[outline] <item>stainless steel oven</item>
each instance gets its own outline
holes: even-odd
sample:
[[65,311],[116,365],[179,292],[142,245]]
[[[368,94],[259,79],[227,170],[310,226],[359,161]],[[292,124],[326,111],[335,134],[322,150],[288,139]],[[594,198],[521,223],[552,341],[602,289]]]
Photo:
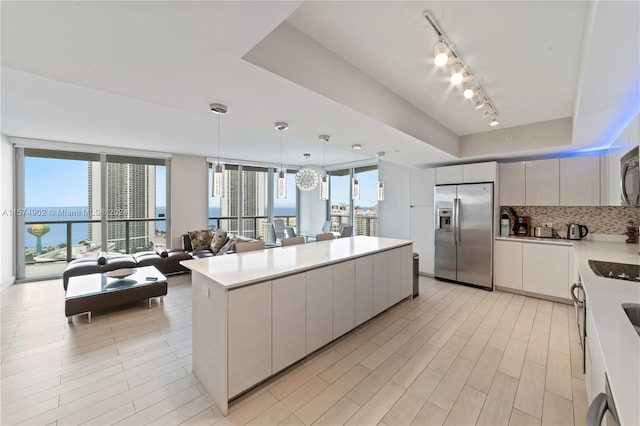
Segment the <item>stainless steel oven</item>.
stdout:
[[578,282],[573,284],[570,290],[570,294],[574,304],[579,339],[581,348],[582,348],[583,372],[584,373],[586,368],[585,364],[586,350],[585,337],[586,339],[586,297],[580,278]]
[[639,148],[635,147],[621,158],[621,183],[620,181],[622,201],[623,205],[640,206],[640,176],[639,153]]

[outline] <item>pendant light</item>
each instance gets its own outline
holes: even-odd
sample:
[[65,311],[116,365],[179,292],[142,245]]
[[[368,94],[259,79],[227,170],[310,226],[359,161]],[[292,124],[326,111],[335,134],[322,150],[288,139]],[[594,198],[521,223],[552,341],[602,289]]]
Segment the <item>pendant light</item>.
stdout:
[[385,152],[381,151],[376,153],[376,157],[378,158],[378,172],[377,193],[377,200],[379,201],[383,201],[384,199],[384,183],[383,181],[379,179],[380,173],[380,157],[384,156]]
[[287,198],[286,191],[286,170],[283,166],[283,131],[288,129],[288,124],[284,122],[275,122],[275,128],[280,131],[280,143],[281,159],[281,163],[280,168],[278,172],[277,185],[277,198]]
[[304,156],[306,159],[306,166],[301,169],[296,173],[295,178],[296,184],[299,189],[303,191],[310,191],[314,189],[318,184],[318,176],[316,172],[312,169],[308,167],[308,162],[311,154],[305,152]]
[[[321,178],[320,185],[320,200],[329,200],[329,176],[326,170]],[[326,165],[326,145],[329,141],[330,137],[329,135],[319,135],[319,140],[323,141],[323,167],[327,166]]]
[[[352,199],[355,200],[359,200],[360,196],[360,186],[359,179],[355,171],[355,166],[354,169],[354,175],[352,179]],[[351,147],[353,151],[361,150],[362,146],[363,145],[359,144],[353,144]]]
[[213,165],[212,184],[212,197],[223,197],[224,191],[224,166],[220,160],[220,147],[221,143],[220,136],[220,116],[228,112],[227,106],[217,103],[210,104],[210,111],[216,114],[218,119],[217,137],[217,162]]

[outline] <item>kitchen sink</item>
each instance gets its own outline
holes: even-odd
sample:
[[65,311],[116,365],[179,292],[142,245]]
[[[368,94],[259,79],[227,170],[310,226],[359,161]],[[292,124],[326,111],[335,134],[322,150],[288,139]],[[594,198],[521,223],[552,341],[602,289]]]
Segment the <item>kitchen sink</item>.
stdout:
[[640,282],[640,265],[612,262],[593,260],[589,260],[588,263],[594,273],[598,276],[615,279]]
[[625,303],[621,305],[627,316],[634,327],[640,337],[640,304],[629,303]]

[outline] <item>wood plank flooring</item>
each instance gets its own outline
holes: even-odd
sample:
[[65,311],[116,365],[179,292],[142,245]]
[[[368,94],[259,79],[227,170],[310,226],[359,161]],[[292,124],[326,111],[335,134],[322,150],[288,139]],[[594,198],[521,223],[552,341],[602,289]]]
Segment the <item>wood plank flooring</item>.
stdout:
[[13,285],[1,293],[1,388],[0,423],[4,425],[112,425],[213,425],[237,424],[400,425],[583,425],[588,407],[572,306],[501,292],[491,292],[420,277],[420,296],[396,306],[231,403],[229,417],[224,417],[191,371],[191,291],[189,275],[170,277],[168,295],[161,301],[153,300],[151,309],[146,309],[146,302],[94,315],[92,325],[80,316],[68,325],[64,316],[64,294],[60,280]]

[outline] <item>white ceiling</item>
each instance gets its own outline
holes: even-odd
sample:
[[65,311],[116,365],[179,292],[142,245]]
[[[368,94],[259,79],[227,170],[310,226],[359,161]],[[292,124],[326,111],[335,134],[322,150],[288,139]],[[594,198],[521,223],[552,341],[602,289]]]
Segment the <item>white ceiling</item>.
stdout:
[[[638,59],[638,2],[533,1],[529,2],[358,2],[290,2],[268,1],[244,2],[21,2],[1,1],[2,132],[12,136],[177,153],[212,156],[216,153],[216,117],[207,111],[209,103],[220,102],[229,106],[229,113],[222,118],[222,157],[279,163],[279,133],[272,128],[275,121],[288,121],[290,128],[285,134],[285,164],[304,164],[302,153],[312,152],[312,163],[322,164],[322,145],[317,139],[318,134],[331,134],[326,163],[333,164],[373,157],[376,151],[387,151],[386,160],[415,167],[474,159],[460,156],[460,136],[486,132],[489,126],[431,64],[435,34],[422,15],[429,8],[483,84],[500,113],[500,130],[572,116],[574,139],[554,147],[544,146],[547,152],[607,145],[638,111],[640,63]],[[618,70],[599,60],[601,45],[607,46],[610,56],[617,58]],[[363,144],[363,153],[357,156],[347,148],[353,143]]]

